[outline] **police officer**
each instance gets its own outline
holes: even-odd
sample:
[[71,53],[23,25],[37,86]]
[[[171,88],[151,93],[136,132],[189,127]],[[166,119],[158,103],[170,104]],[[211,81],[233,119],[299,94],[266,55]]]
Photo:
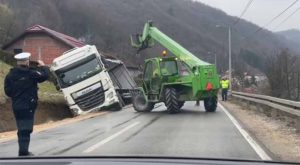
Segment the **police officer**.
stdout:
[[30,140],[30,135],[33,129],[35,111],[37,107],[38,95],[37,96],[38,88],[38,84],[48,79],[49,73],[48,69],[44,65],[43,61],[38,61],[38,67],[29,67],[30,62],[29,59],[31,54],[23,52],[14,56],[17,61],[17,66],[11,69],[5,79],[5,83],[4,88],[6,95],[12,99],[12,107],[13,111],[16,121],[18,131],[17,133],[18,137],[19,151],[19,156],[33,156],[33,154],[28,151]]
[[220,83],[222,90],[222,101],[227,101],[227,98],[229,86],[229,80],[225,77],[224,76],[220,82]]

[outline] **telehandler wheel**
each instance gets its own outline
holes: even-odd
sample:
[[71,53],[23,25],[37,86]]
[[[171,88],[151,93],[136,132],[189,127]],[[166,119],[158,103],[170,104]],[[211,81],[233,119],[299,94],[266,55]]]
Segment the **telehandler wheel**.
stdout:
[[179,104],[179,108],[181,109],[185,103],[185,101],[180,101]]
[[134,96],[132,100],[133,108],[134,106],[135,111],[140,112],[151,112],[154,108],[154,103],[148,102],[146,100],[142,94],[138,94]]
[[215,112],[217,107],[217,97],[215,96],[214,96],[204,99],[204,105],[206,112]]
[[166,88],[165,91],[165,104],[167,108],[167,111],[171,114],[180,112],[180,102],[178,101],[177,94],[175,88],[169,87],[171,88]]

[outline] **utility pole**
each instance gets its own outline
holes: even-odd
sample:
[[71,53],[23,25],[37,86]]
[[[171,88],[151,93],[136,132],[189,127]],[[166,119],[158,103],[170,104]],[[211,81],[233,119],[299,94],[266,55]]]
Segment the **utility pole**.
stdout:
[[231,94],[232,88],[232,73],[231,58],[231,28],[229,25],[228,30],[228,45],[229,43],[228,47],[229,45],[228,51],[229,49],[228,55],[229,53],[229,83],[230,87],[229,90],[229,94]]
[[217,57],[215,52],[214,54],[214,61],[215,59],[214,63],[217,67]]
[[[232,64],[231,59],[232,61],[231,57],[232,53],[231,46],[231,26],[226,26],[224,27],[228,28],[228,50],[229,62],[228,60],[229,64],[229,70],[228,68],[229,76],[228,74],[229,78],[229,83],[230,87],[229,90],[229,94],[231,94],[232,88],[232,67],[231,62]],[[216,28],[223,27],[220,25],[216,25]]]
[[300,87],[300,73],[298,70],[297,77],[298,77],[297,80],[297,90],[298,88],[297,97],[297,101],[299,101]]

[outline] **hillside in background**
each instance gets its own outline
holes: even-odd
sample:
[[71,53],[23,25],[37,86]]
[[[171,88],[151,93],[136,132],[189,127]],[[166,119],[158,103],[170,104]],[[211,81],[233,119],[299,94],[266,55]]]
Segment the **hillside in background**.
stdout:
[[[155,56],[159,55],[162,48],[156,45],[155,48],[144,51],[141,58],[137,58],[135,50],[130,46],[129,35],[141,32],[144,24],[148,20],[153,20],[155,25],[164,32],[200,58],[212,62],[214,61],[213,56],[209,55],[208,52],[215,52],[217,55],[218,67],[220,71],[225,71],[227,67],[228,37],[227,26],[236,20],[236,17],[232,17],[221,11],[205,5],[201,3],[188,0],[90,0],[86,1],[78,0],[25,0],[0,0],[0,3],[7,5],[14,14],[14,25],[10,29],[10,36],[8,36],[6,41],[19,34],[26,28],[35,24],[40,24],[75,37],[80,39],[90,44],[94,44],[103,51],[117,57],[131,65],[140,64],[145,57]],[[285,37],[263,30],[258,34],[252,35],[259,27],[252,23],[242,20],[232,29],[233,67],[238,68],[242,68],[248,66],[264,70],[263,64],[266,57],[272,55],[274,51],[285,48],[289,48],[294,53],[300,52],[299,46],[291,45]],[[257,65],[255,61],[261,61]],[[218,29],[216,25],[221,25]]]
[[296,43],[294,44],[298,44],[299,47],[300,45],[300,31],[295,29],[291,29],[293,30],[288,30],[279,32],[277,33],[286,37],[286,39],[287,39],[292,41]]

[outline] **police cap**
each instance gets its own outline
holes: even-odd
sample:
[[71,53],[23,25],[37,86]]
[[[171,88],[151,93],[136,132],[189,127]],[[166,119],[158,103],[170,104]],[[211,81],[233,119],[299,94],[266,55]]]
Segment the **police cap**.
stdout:
[[28,60],[29,60],[29,59],[31,55],[31,54],[27,52],[22,52],[24,53],[20,53],[14,56],[15,59],[19,61]]

